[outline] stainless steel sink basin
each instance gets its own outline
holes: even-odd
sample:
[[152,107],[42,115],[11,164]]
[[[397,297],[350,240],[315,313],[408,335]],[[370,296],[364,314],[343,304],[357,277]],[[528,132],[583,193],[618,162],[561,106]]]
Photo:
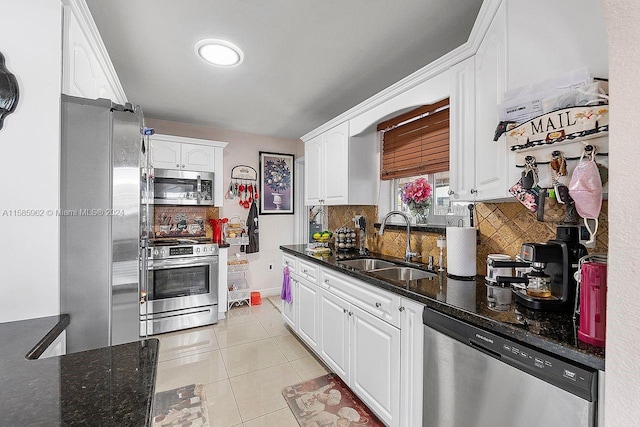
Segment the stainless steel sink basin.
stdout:
[[396,266],[378,269],[368,272],[378,277],[385,279],[397,281],[406,281],[437,277],[436,274],[415,268]]
[[364,271],[368,271],[395,266],[395,264],[391,262],[379,259],[373,258],[361,258],[359,259],[355,259],[340,261],[338,261],[338,264],[347,266]]

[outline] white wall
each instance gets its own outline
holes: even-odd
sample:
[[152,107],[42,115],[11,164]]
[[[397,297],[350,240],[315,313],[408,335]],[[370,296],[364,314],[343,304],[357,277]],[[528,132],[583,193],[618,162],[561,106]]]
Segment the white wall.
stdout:
[[639,177],[640,154],[638,140],[640,125],[636,111],[640,97],[640,84],[638,76],[640,65],[640,3],[635,0],[603,0],[609,42],[610,86],[611,103],[610,124],[609,260],[607,304],[607,338],[605,404],[605,425],[609,427],[637,426],[640,419],[640,368],[638,362],[640,351],[640,317],[639,300],[640,266],[637,243],[640,230],[638,215],[640,211],[640,197],[636,194]]
[[59,314],[59,229],[57,216],[9,216],[9,210],[55,210],[58,206],[61,61],[61,9],[59,1],[45,0],[30,0],[10,1],[2,0],[2,24],[0,28],[0,50],[4,55],[7,68],[18,78],[20,97],[16,111],[7,117],[0,132],[0,145],[4,161],[0,171],[0,322]]
[[[224,170],[223,175],[225,192],[228,187],[232,167],[241,164],[251,166],[259,172],[259,151],[294,154],[296,158],[303,155],[304,147],[301,141],[297,140],[282,139],[174,122],[146,118],[147,126],[154,127],[157,133],[229,142],[224,151]],[[281,286],[281,263],[279,246],[294,243],[294,215],[259,215],[260,249],[259,253],[247,255],[250,265],[250,270],[247,277],[252,290],[260,291],[265,295],[273,295],[278,294]],[[239,206],[237,200],[225,200],[220,213],[221,217],[228,217],[239,216],[244,224],[249,210]],[[231,247],[229,251],[229,258],[239,251],[239,247]],[[270,265],[274,266],[272,270],[268,270]]]

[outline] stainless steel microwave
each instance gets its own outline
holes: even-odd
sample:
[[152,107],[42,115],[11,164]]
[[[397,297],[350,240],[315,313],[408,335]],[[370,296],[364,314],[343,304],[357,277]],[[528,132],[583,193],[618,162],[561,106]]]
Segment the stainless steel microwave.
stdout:
[[154,169],[153,189],[154,193],[154,204],[175,205],[214,206],[214,196],[213,191],[214,185],[214,172],[207,172],[189,171],[165,169]]

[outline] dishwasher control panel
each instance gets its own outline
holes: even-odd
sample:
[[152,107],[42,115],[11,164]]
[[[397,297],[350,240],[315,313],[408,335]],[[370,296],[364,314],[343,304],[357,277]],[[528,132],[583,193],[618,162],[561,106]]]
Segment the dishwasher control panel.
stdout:
[[597,396],[596,384],[597,376],[597,371],[581,367],[574,363],[570,363],[566,361],[525,344],[504,338],[494,333],[489,332],[446,315],[426,308],[423,315],[423,324],[447,335],[487,355],[500,360],[543,380],[553,384],[590,401],[594,401]]

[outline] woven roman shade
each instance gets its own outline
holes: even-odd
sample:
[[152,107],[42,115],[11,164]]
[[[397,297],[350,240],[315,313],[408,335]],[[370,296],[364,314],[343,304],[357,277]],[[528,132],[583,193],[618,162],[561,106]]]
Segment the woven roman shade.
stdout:
[[377,131],[383,131],[383,142],[381,166],[381,180],[387,180],[449,171],[449,98],[433,104],[422,106],[406,113],[381,123],[377,127]]

